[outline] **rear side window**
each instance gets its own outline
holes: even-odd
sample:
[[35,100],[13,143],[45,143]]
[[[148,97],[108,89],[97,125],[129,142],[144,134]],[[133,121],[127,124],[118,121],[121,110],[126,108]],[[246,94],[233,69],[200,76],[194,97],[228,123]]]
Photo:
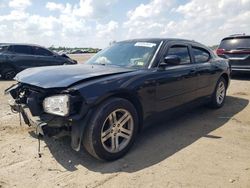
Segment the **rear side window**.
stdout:
[[191,61],[189,51],[187,46],[177,45],[173,45],[175,46],[170,47],[168,53],[168,55],[176,55],[180,57],[181,59],[180,65],[181,64],[187,64],[191,63]]
[[32,51],[32,47],[23,45],[13,45],[15,46],[11,46],[10,51],[15,52],[13,53],[23,54],[32,55],[33,54]]
[[40,47],[35,47],[33,48],[34,52],[34,55],[45,56],[52,56],[53,55],[50,51]]
[[195,61],[197,63],[204,63],[209,61],[210,57],[210,53],[206,50],[202,48],[196,47],[192,47]]
[[231,50],[238,49],[242,49],[246,48],[249,49],[250,47],[250,38],[230,38],[222,40],[220,45],[219,48],[220,49]]

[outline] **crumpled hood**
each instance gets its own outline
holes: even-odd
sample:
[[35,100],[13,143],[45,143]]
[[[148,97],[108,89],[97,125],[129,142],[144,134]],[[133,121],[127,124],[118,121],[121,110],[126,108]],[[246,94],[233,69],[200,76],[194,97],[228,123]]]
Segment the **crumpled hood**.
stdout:
[[68,87],[73,84],[79,81],[84,81],[84,80],[100,76],[109,75],[134,71],[134,69],[113,66],[107,65],[88,65],[72,65],[56,66],[52,66],[32,68],[27,69],[23,71],[16,75],[15,79],[19,82],[43,88],[53,88]]

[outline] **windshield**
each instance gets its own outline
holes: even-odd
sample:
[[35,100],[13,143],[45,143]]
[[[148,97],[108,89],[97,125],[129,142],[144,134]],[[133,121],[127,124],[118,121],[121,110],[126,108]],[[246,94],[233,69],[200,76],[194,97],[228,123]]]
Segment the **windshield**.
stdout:
[[228,38],[230,39],[226,39],[222,40],[222,41],[219,47],[221,49],[229,50],[240,49],[245,49],[243,48],[249,49],[250,47],[250,38]]
[[147,42],[129,41],[125,41],[123,42],[119,42],[114,44],[110,47],[101,51],[94,56],[89,60],[85,63],[90,64],[112,65],[113,65],[125,67],[142,68],[143,68],[147,67],[155,53],[157,48],[158,48],[160,42]]

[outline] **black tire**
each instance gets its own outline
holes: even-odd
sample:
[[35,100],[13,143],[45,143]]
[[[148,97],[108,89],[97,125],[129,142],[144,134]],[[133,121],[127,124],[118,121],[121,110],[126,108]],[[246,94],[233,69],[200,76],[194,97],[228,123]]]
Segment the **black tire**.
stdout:
[[[221,77],[218,81],[216,85],[215,89],[211,97],[210,106],[212,108],[216,109],[220,108],[224,105],[226,97],[227,85],[227,83],[223,77]],[[223,84],[224,86],[224,95],[223,99],[219,100],[218,97],[217,93],[220,88]]]
[[8,68],[2,72],[2,75],[3,79],[8,80],[14,80],[12,79],[16,76],[17,72],[14,68]]
[[[94,110],[86,128],[83,137],[83,144],[86,150],[93,156],[98,159],[102,160],[111,161],[120,158],[126,154],[133,144],[138,131],[138,115],[136,110],[134,106],[127,100],[120,98],[112,98],[102,103]],[[105,147],[102,142],[102,136],[103,128],[106,124],[105,123],[110,120],[107,119],[112,112],[116,111],[117,115],[119,115],[119,110],[123,110],[127,112],[130,116],[128,117],[133,117],[128,121],[132,124],[133,121],[133,129],[131,132],[130,140],[124,141],[128,144],[123,144],[124,148],[119,151],[115,152],[109,152]],[[122,140],[121,143],[126,139],[118,137],[118,134],[121,134],[122,132],[117,133],[117,139]],[[112,140],[110,140],[110,145],[112,145]],[[113,130],[112,126],[109,127]],[[109,134],[115,134],[114,132]],[[120,117],[117,122],[121,119]],[[129,125],[124,124],[125,126]]]

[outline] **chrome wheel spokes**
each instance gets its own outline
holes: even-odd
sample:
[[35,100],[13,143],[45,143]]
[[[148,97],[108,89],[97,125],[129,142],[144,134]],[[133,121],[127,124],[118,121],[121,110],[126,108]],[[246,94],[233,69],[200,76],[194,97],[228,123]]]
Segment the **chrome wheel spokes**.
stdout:
[[216,99],[218,104],[222,104],[223,100],[224,102],[225,94],[226,90],[225,85],[223,81],[221,81],[218,86],[216,93]]
[[132,136],[134,127],[134,123],[132,115],[126,110],[124,109],[118,109],[109,114],[109,115],[106,119],[102,127],[101,137],[101,141],[103,146],[108,152],[115,153],[120,151],[125,148],[128,144]]

